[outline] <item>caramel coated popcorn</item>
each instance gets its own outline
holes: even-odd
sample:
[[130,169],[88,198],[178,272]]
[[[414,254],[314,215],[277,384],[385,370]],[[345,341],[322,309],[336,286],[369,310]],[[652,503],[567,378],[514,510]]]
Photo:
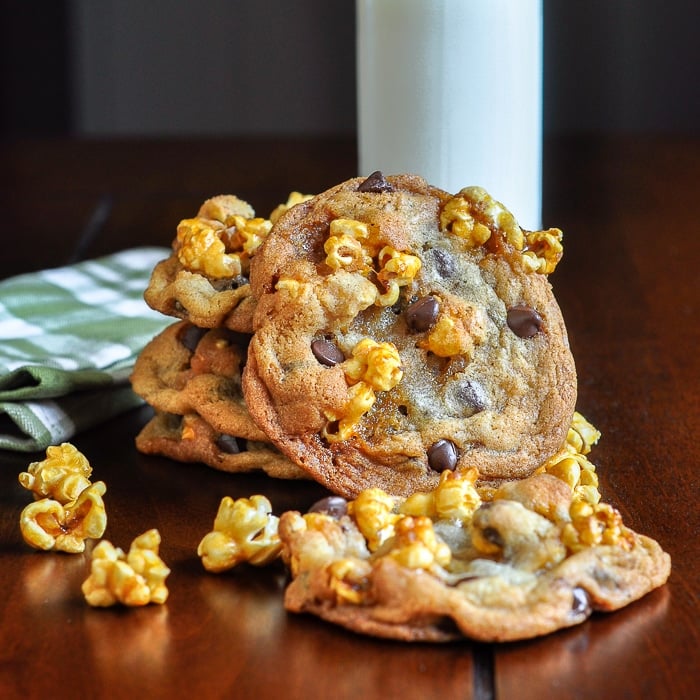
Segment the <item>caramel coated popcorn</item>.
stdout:
[[464,188],[445,205],[440,217],[440,223],[442,228],[464,239],[473,247],[482,245],[489,240],[494,229],[503,232],[507,241],[517,250],[522,250],[524,242],[523,232],[514,217],[503,204],[493,199],[484,188],[474,186]]
[[483,342],[486,335],[486,321],[482,311],[477,307],[466,302],[452,299],[448,301],[440,301],[437,319],[424,340],[418,342],[420,346],[440,357],[463,356],[470,359],[475,346]]
[[403,375],[399,353],[394,344],[385,342],[379,343],[369,338],[364,338],[352,349],[352,357],[341,364],[349,386],[348,390],[349,400],[339,413],[327,411],[326,415],[333,429],[326,428],[323,435],[330,441],[344,440],[352,435],[362,416],[369,411],[376,401],[375,391],[388,391],[399,383]]
[[387,391],[396,386],[402,378],[401,360],[397,349],[392,343],[375,341],[369,338],[364,338],[352,349],[352,358],[343,363],[343,370],[348,380],[352,382],[364,382],[376,391]]
[[278,518],[271,513],[271,505],[268,499],[260,495],[255,495],[250,498],[242,498],[235,500],[227,496],[222,499],[211,532],[204,536],[199,545],[197,552],[205,569],[212,572],[220,572],[230,569],[244,561],[254,565],[264,565],[278,557],[281,545],[277,531]]
[[522,259],[526,270],[547,275],[554,271],[563,254],[563,247],[562,243],[563,233],[558,229],[552,228],[545,231],[526,232],[526,245],[523,251]]
[[89,487],[92,468],[85,456],[69,443],[64,443],[60,445],[47,447],[46,457],[43,461],[32,462],[26,471],[19,474],[19,482],[25,488],[33,492],[35,499],[50,498],[64,504],[75,500],[85,488]]
[[326,263],[334,270],[343,269],[367,276],[374,270],[378,282],[383,291],[377,290],[374,302],[380,306],[392,306],[398,300],[400,288],[411,283],[421,269],[421,259],[411,254],[399,251],[389,245],[381,246],[378,240],[376,228],[366,223],[350,219],[336,219],[330,222],[330,233],[324,244],[326,255]]
[[377,259],[378,265],[377,278],[387,290],[378,296],[376,303],[381,306],[391,306],[396,303],[399,297],[400,288],[411,283],[420,270],[422,264],[419,257],[399,251],[390,246],[384,246],[379,252]]
[[348,503],[348,512],[353,515],[359,529],[367,541],[370,551],[375,551],[388,539],[394,535],[394,526],[401,516],[393,511],[397,500],[379,488],[371,488],[362,491],[355,500]]
[[82,490],[76,499],[65,504],[53,499],[45,498],[35,501],[23,509],[20,518],[20,529],[26,543],[35,549],[61,551],[71,553],[84,552],[86,540],[102,537],[106,528],[107,520],[105,507],[102,497],[107,489],[104,482],[98,481]]
[[364,600],[367,587],[368,576],[371,572],[371,564],[363,559],[346,558],[334,561],[329,565],[328,570],[331,588],[335,593],[338,602],[347,602],[353,604],[361,604]]
[[186,270],[200,272],[214,278],[234,277],[243,273],[239,254],[226,252],[226,246],[221,237],[226,228],[221,224],[192,218],[182,220],[177,227],[177,255],[180,262]]
[[586,456],[600,437],[600,432],[579,413],[575,411],[567,436],[566,442],[560,451],[541,466],[538,472],[545,472],[553,475],[566,483],[571,489],[575,500],[581,500],[594,505],[600,501],[599,482],[595,466]]
[[406,568],[431,570],[435,567],[446,567],[450,562],[452,557],[450,547],[436,535],[431,518],[424,516],[404,516],[396,523],[394,536],[387,556],[391,557]]
[[282,290],[289,294],[292,299],[297,300],[302,298],[310,293],[310,285],[305,282],[301,282],[292,278],[283,277],[275,285],[276,290]]
[[592,504],[582,501],[573,501],[570,510],[571,522],[565,525],[562,535],[564,543],[573,552],[579,551],[585,548],[601,544],[608,545],[617,545],[629,550],[633,545],[633,538],[630,531],[624,526],[621,515],[613,506],[604,503]]
[[399,511],[403,514],[417,516],[426,516],[438,519],[447,519],[468,520],[481,503],[482,499],[476,487],[479,472],[475,469],[469,469],[462,472],[446,470],[441,473],[439,483],[435,490],[428,492],[417,492],[407,498],[399,507]]
[[45,460],[31,463],[26,471],[21,473],[18,478],[22,486],[32,492],[35,500],[24,508],[20,516],[20,529],[24,540],[31,547],[46,551],[50,550],[76,553],[84,551],[86,539],[101,537],[106,529],[107,518],[103,497],[107,487],[101,480],[92,484],[90,480],[92,469],[86,457],[69,442],[56,446],[47,447]]
[[589,453],[592,447],[597,443],[602,434],[579,412],[575,412],[572,421],[567,437],[567,444],[577,452],[585,455]]
[[555,228],[539,231],[524,231],[518,224],[514,216],[504,205],[494,199],[482,187],[466,187],[445,204],[440,216],[440,224],[443,229],[465,240],[470,247],[474,248],[486,244],[495,232],[499,232],[513,248],[521,253],[521,260],[526,271],[539,273],[547,275],[554,271],[563,254],[562,231]]
[[178,225],[174,248],[180,262],[185,269],[194,272],[200,272],[214,279],[233,277],[247,273],[250,258],[261,244],[271,229],[272,224],[270,220],[254,216],[252,209],[246,203],[231,195],[222,195],[206,201],[200,209],[196,217],[182,220]]
[[82,591],[88,604],[98,607],[104,607],[120,604],[127,606],[143,606],[151,603],[162,604],[168,599],[169,591],[164,582],[171,571],[158,555],[161,539],[158,529],[151,529],[134,539],[127,554],[106,540],[99,543],[93,550],[90,576],[82,583]]
[[330,233],[324,244],[324,249],[327,255],[325,263],[335,270],[342,268],[352,271],[359,271],[367,275],[373,263],[371,251],[374,247],[371,243],[370,230],[369,225],[363,222],[347,219],[336,219],[330,222]]

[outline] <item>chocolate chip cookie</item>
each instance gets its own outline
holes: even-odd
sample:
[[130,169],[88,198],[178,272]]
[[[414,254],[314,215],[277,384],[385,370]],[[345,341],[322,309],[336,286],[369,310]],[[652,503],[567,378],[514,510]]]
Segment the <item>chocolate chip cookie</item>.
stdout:
[[157,411],[136,437],[137,450],[145,454],[165,456],[180,462],[202,463],[221,471],[235,473],[262,471],[271,477],[287,479],[308,478],[308,474],[295,465],[265,440],[251,440],[215,428],[195,412],[179,415]]
[[259,438],[264,439],[263,433],[251,422],[241,390],[241,370],[246,358],[249,336],[231,331],[225,328],[200,328],[186,321],[180,321],[169,326],[149,342],[144,348],[137,359],[130,379],[135,392],[158,411],[182,414],[192,410],[208,415],[214,405],[226,406],[226,420],[232,423],[231,428],[240,429],[239,422],[248,423]]
[[520,228],[511,213],[479,187],[466,188],[454,196],[431,186],[418,176],[373,174],[369,177],[351,179],[291,209],[281,216],[251,261],[250,283],[256,306],[243,386],[250,414],[278,449],[333,491],[349,497],[375,485],[397,496],[435,487],[445,469],[459,473],[476,466],[484,481],[526,477],[560,448],[566,436],[576,402],[576,374],[564,323],[547,277],[562,255],[560,230],[528,232]]
[[408,641],[442,642],[466,637],[483,642],[523,640],[584,622],[593,612],[618,610],[665,583],[670,573],[670,559],[657,542],[626,527],[619,513],[608,504],[577,498],[569,484],[546,472],[504,485],[486,499],[476,486],[478,474],[446,471],[433,491],[398,499],[377,488],[364,491],[353,501],[345,502],[340,497],[317,504],[305,515],[293,511],[281,514],[278,531],[283,544],[282,555],[291,570],[292,580],[285,593],[285,607],[292,612],[307,612],[359,633]]
[[198,328],[185,320],[171,325],[154,338],[144,349],[137,359],[131,377],[132,389],[159,413],[176,415],[197,414],[219,433],[257,442],[268,442],[267,436],[254,422],[250,416],[241,390],[241,371],[246,358],[249,336],[231,331],[225,328],[206,329]]

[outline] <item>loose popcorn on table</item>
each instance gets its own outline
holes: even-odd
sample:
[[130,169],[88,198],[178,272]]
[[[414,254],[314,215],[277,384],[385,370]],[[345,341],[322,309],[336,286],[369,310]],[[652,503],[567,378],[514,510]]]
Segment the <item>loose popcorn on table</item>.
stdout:
[[56,500],[45,498],[35,501],[24,508],[20,516],[20,529],[25,542],[36,549],[61,551],[69,553],[79,553],[85,551],[85,539],[93,539],[101,537],[106,529],[107,519],[105,507],[102,497],[107,489],[104,482],[98,481],[84,489],[75,500],[64,505]]
[[159,556],[160,534],[157,529],[151,529],[134,539],[127,554],[106,540],[101,541],[93,550],[90,576],[82,583],[82,591],[88,604],[97,607],[106,607],[118,604],[133,607],[146,605],[150,603],[162,604],[167,600],[169,593],[165,580],[171,571]]
[[271,513],[271,505],[268,499],[260,495],[253,495],[250,499],[242,498],[235,500],[227,496],[222,499],[211,531],[200,542],[197,552],[205,569],[217,573],[230,569],[244,561],[257,566],[266,564],[277,558],[281,549],[281,543],[277,531],[279,519]]
[[90,485],[90,477],[92,473],[92,468],[85,456],[69,443],[62,444],[48,447],[46,451],[46,458],[42,461],[32,462],[26,471],[19,474],[19,482],[24,488],[33,492],[35,499],[49,497],[65,505],[78,497],[82,491]]
[[106,528],[107,518],[103,498],[107,486],[101,480],[92,484],[90,480],[92,469],[86,457],[70,443],[47,447],[45,460],[31,463],[26,471],[19,474],[19,483],[34,494],[35,501],[24,508],[20,516],[20,529],[25,542],[32,547],[46,551],[52,550],[73,553],[84,552],[86,539],[102,537]]

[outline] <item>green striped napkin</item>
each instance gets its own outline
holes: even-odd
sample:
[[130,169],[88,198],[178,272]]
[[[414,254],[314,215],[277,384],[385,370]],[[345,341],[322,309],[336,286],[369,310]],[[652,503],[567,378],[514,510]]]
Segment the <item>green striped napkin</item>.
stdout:
[[171,252],[166,248],[138,248],[68,266],[17,276],[0,282],[0,450],[37,451],[69,439],[78,432],[108,419],[143,402],[132,391],[128,379],[136,358],[144,346],[173,320],[147,307],[143,298],[153,267]]

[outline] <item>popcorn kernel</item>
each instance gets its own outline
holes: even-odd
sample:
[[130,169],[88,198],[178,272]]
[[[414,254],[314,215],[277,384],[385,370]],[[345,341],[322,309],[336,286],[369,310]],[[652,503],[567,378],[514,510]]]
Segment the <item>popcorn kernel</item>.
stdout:
[[582,414],[575,412],[572,419],[572,423],[567,438],[567,443],[574,447],[576,451],[584,455],[589,453],[592,446],[596,444],[602,435]]
[[103,540],[93,549],[90,576],[82,583],[82,590],[87,603],[96,607],[107,607],[118,603],[128,606],[142,606],[152,603],[162,604],[167,600],[169,593],[164,581],[171,572],[159,556],[159,548],[161,540],[158,530],[151,529],[134,539],[127,555],[120,549],[115,547],[107,540]]
[[275,286],[275,290],[279,291],[283,291],[289,294],[292,299],[297,300],[309,294],[310,290],[310,285],[305,282],[301,282],[292,278],[280,278]]
[[370,385],[365,382],[361,381],[348,388],[349,399],[341,415],[327,410],[324,414],[330,423],[323,428],[323,436],[330,441],[342,441],[347,439],[354,433],[355,429],[363,415],[369,411],[376,401],[376,394]]
[[372,571],[369,562],[363,560],[346,558],[333,561],[328,568],[330,578],[330,587],[335,592],[338,603],[360,604],[364,602],[366,590],[368,583],[367,576]]
[[445,204],[440,216],[441,228],[465,240],[470,247],[474,248],[484,245],[491,237],[494,232],[499,232],[503,237],[516,251],[520,251],[522,264],[527,272],[534,272],[547,275],[554,271],[563,254],[562,231],[556,228],[540,231],[523,231],[512,214],[499,202],[493,199],[482,187],[466,187]]
[[378,295],[377,302],[380,306],[392,306],[398,300],[400,287],[410,284],[420,270],[422,264],[420,259],[416,256],[399,252],[390,246],[386,246],[378,253],[378,261],[379,269],[376,278],[386,287],[386,293]]
[[330,234],[324,244],[324,249],[327,254],[326,263],[333,269],[345,268],[365,274],[372,268],[372,253],[367,248],[371,239],[369,226],[363,222],[343,218],[330,221]]
[[223,225],[215,222],[195,219],[183,219],[177,227],[177,257],[185,269],[195,272],[200,272],[214,278],[222,278],[238,276],[242,271],[240,255],[226,253],[226,247],[220,236],[224,230]]
[[360,531],[367,541],[370,551],[374,551],[385,541],[394,534],[394,525],[401,516],[393,512],[395,503],[394,498],[379,488],[370,488],[362,491],[355,500],[348,503],[348,511],[354,518]]
[[349,382],[364,381],[375,390],[382,391],[388,391],[399,383],[403,375],[400,356],[397,349],[392,343],[386,342],[379,343],[369,338],[364,338],[352,349],[352,357],[344,362],[342,366],[346,377]]
[[435,566],[445,567],[450,563],[452,555],[449,546],[436,536],[431,518],[426,516],[405,516],[396,523],[394,537],[390,544],[391,548],[388,554],[400,564],[409,568],[429,570]]
[[388,391],[398,384],[403,375],[400,357],[395,346],[387,342],[379,343],[369,338],[364,338],[352,349],[352,357],[341,364],[348,384],[348,401],[340,412],[326,411],[325,414],[330,423],[324,428],[323,436],[330,441],[341,441],[351,436],[363,415],[369,411],[376,401],[375,391]]
[[446,470],[441,473],[438,484],[432,492],[417,492],[411,495],[397,508],[401,514],[416,516],[426,516],[436,519],[455,519],[463,521],[467,521],[472,517],[474,512],[482,503],[482,499],[475,486],[478,476],[478,470],[472,468],[462,472]]
[[[476,247],[486,242],[495,230],[501,231],[509,244],[517,250],[523,250],[524,237],[523,233],[512,214],[499,202],[493,199],[485,189],[474,186],[464,188],[447,203],[443,209],[440,219],[441,227],[467,240],[471,247]],[[455,231],[454,222],[460,222]]]
[[254,216],[252,208],[245,202],[232,195],[220,195],[204,202],[196,217],[181,220],[178,226],[173,248],[179,261],[186,270],[201,273],[213,278],[228,278],[237,276],[247,272],[250,259],[265,239],[273,226],[270,220]]
[[573,500],[570,509],[571,522],[566,524],[562,531],[562,540],[568,549],[574,553],[587,547],[604,544],[621,546],[626,549],[630,549],[634,543],[630,532],[623,524],[621,514],[610,505],[604,503],[592,504],[582,500]]
[[84,489],[75,500],[65,504],[53,499],[45,498],[35,501],[24,508],[20,516],[20,528],[23,538],[27,544],[35,549],[61,551],[69,553],[84,552],[86,539],[102,537],[106,528],[107,520],[106,511],[102,497],[107,490],[104,482],[98,481]]
[[277,532],[279,519],[271,513],[271,505],[268,499],[260,495],[254,495],[250,499],[242,498],[235,500],[227,496],[221,500],[212,531],[203,537],[198,547],[197,552],[205,569],[212,572],[220,572],[230,569],[243,562],[258,566],[266,564],[277,558],[281,549],[281,543]]
[[373,269],[376,273],[376,279],[384,291],[377,290],[374,302],[380,306],[391,306],[398,300],[400,287],[406,286],[414,279],[422,265],[419,257],[399,251],[388,245],[380,247],[377,228],[362,221],[340,218],[332,220],[329,227],[329,235],[324,244],[326,255],[326,262],[333,270],[344,269],[361,274],[367,277]]
[[78,498],[81,492],[90,485],[90,477],[92,473],[92,468],[85,456],[69,443],[62,443],[61,445],[48,447],[46,451],[46,458],[42,461],[32,462],[26,472],[19,473],[19,482],[24,488],[33,492],[35,499],[50,498],[55,500],[64,505]]
[[526,243],[523,257],[528,257],[528,270],[544,274],[549,274],[554,271],[563,254],[562,231],[558,229],[549,229],[545,231],[537,231],[525,233]]
[[541,466],[537,471],[549,473],[565,482],[572,489],[574,500],[580,500],[593,505],[601,501],[601,495],[598,489],[599,482],[595,466],[585,456],[600,437],[600,432],[579,413],[575,412],[565,442],[561,450]]
[[233,234],[229,239],[227,249],[239,249],[251,257],[266,238],[272,227],[272,222],[268,220],[258,217],[247,219],[241,216],[234,216],[233,221],[234,228]]

